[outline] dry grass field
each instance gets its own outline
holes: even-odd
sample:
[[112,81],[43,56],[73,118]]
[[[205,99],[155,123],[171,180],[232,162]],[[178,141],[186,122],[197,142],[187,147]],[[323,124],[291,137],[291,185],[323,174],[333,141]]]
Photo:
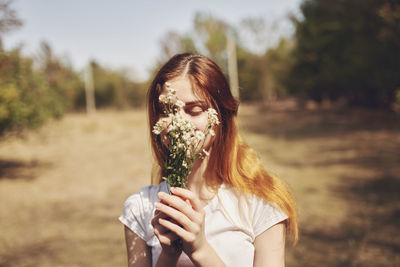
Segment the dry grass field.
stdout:
[[[0,266],[126,266],[123,228],[118,220],[125,198],[143,186],[149,184],[152,158],[148,143],[146,113],[142,110],[132,111],[101,111],[92,117],[81,114],[68,114],[62,121],[54,121],[35,131],[28,131],[18,136],[3,136],[0,143]],[[255,107],[241,107],[239,120],[242,137],[259,152],[267,168],[285,179],[291,186],[299,204],[300,226],[300,242],[296,247],[287,249],[287,266],[400,266],[400,118],[393,114],[355,110],[337,111],[311,111],[301,110],[291,111],[265,110]]]

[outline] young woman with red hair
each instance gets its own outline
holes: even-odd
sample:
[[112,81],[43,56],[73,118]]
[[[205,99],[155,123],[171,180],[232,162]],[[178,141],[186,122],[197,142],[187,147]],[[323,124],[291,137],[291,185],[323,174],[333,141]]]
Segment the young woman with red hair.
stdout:
[[[174,56],[158,71],[149,89],[148,96],[148,109],[152,146],[158,170],[153,178],[153,186],[145,187],[127,199],[120,220],[124,224],[129,266],[275,266],[284,266],[284,259],[286,232],[290,235],[294,244],[298,238],[297,222],[295,202],[285,182],[267,172],[263,167],[256,152],[246,145],[241,139],[238,133],[237,122],[238,101],[232,96],[227,80],[218,66],[212,60],[200,55],[186,53]],[[168,156],[163,148],[165,135],[157,135],[155,139],[151,129],[163,114],[158,97],[166,92],[166,82],[170,87],[176,89],[176,96],[185,103],[184,114],[199,130],[204,130],[207,125],[207,109],[212,108],[217,111],[220,122],[213,138],[207,137],[204,146],[207,156],[202,159],[197,159],[192,168],[188,180],[187,188],[171,188],[170,192],[162,178],[165,174],[162,167]]]

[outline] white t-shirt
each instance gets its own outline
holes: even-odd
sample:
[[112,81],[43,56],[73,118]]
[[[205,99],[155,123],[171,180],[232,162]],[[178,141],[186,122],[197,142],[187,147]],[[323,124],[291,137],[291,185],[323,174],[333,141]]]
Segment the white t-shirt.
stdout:
[[[254,247],[253,243],[256,237],[272,226],[289,218],[275,205],[271,204],[260,198],[253,196],[241,194],[237,194],[235,190],[222,184],[214,198],[204,208],[206,213],[205,220],[205,232],[207,240],[225,264],[229,267],[234,267],[253,266],[254,254]],[[154,216],[156,202],[160,202],[157,193],[161,191],[168,192],[167,185],[165,181],[158,185],[145,187],[138,192],[130,196],[125,202],[123,212],[119,219],[124,224],[146,242],[152,249],[152,265],[154,267],[161,252],[161,246],[158,239],[154,234],[154,230],[150,222]],[[193,266],[190,260],[183,252],[178,262],[178,266]]]

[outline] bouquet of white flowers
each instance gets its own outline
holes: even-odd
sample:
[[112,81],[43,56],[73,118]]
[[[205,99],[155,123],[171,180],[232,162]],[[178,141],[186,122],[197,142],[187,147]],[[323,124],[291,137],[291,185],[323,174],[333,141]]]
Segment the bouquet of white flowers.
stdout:
[[185,103],[177,98],[175,89],[170,88],[170,83],[166,82],[167,95],[160,95],[159,100],[162,105],[164,115],[154,126],[152,132],[157,136],[164,132],[166,135],[167,142],[164,143],[167,150],[168,156],[163,167],[167,176],[163,177],[170,186],[187,188],[187,179],[190,173],[192,167],[197,159],[208,155],[207,151],[203,149],[204,143],[207,135],[215,136],[214,126],[220,124],[216,110],[212,108],[207,108],[208,120],[208,124],[205,131],[198,130],[191,121],[185,118],[184,111]]

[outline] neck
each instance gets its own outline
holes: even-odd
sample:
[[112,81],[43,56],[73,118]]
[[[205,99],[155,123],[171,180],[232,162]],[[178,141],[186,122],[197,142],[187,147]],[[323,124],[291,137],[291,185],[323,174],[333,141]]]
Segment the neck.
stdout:
[[188,189],[197,195],[200,200],[201,201],[205,204],[207,204],[212,198],[215,194],[215,193],[212,189],[207,186],[204,175],[208,162],[209,157],[207,157],[203,159],[198,159],[193,166],[191,170],[191,172],[188,178]]

